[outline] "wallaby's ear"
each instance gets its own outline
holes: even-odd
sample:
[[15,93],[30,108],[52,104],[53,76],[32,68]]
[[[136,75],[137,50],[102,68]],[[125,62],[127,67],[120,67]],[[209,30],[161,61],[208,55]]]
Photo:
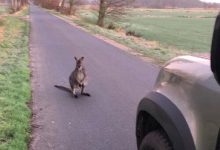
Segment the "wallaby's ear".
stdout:
[[77,57],[74,57],[75,60],[78,61]]
[[84,57],[81,57],[80,60],[84,60]]

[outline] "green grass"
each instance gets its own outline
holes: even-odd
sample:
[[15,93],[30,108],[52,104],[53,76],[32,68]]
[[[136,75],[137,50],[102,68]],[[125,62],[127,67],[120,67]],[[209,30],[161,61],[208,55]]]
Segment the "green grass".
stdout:
[[128,13],[129,18],[127,17],[119,23],[127,30],[133,30],[138,32],[142,34],[143,38],[149,40],[158,41],[165,46],[168,47],[172,46],[173,47],[191,52],[209,52],[210,48],[211,39],[214,23],[214,18],[217,14],[217,12],[213,12],[205,11],[197,12],[182,10],[176,10],[172,11],[164,10],[149,10],[149,11],[142,14],[142,15],[138,12],[132,11]]
[[[4,36],[3,40],[0,44],[0,150],[24,150],[28,149],[29,136],[30,132],[30,121],[31,111],[26,104],[31,100],[31,95],[30,76],[28,48],[29,36],[29,23],[20,18],[20,14],[17,16],[8,16],[4,17]],[[27,16],[28,11],[20,13]]]
[[9,10],[9,7],[4,5],[0,5],[0,15],[6,14]]
[[[210,49],[211,41],[215,18],[218,12],[213,10],[191,9],[173,9],[128,9],[126,14],[122,19],[117,22],[108,18],[106,21],[106,27],[109,23],[113,22],[116,27],[122,29],[123,32],[130,31],[135,31],[136,33],[141,35],[141,42],[137,42],[134,38],[129,36],[125,37],[118,34],[118,31],[114,31],[106,29],[101,28],[95,25],[97,20],[98,13],[93,10],[80,8],[77,12],[78,19],[71,19],[76,23],[81,26],[85,28],[90,32],[94,34],[99,34],[108,38],[116,41],[138,51],[139,52],[148,57],[150,57],[156,60],[156,62],[163,63],[168,60],[176,56],[188,54],[193,55],[203,55],[209,53]],[[156,47],[151,47],[146,44],[146,42],[153,42],[156,41],[157,45]],[[64,16],[67,20],[72,18]],[[64,17],[63,15],[60,16]]]

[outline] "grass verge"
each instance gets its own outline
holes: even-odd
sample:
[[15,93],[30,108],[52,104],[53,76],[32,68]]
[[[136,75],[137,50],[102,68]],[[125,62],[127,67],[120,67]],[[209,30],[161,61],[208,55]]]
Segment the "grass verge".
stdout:
[[0,44],[0,150],[24,150],[28,149],[29,135],[31,130],[30,125],[31,110],[29,109],[27,104],[31,99],[30,71],[29,66],[29,49],[28,45],[29,39],[29,22],[21,18],[28,15],[28,8],[25,9],[15,15],[4,16],[1,26],[4,27],[3,38]]

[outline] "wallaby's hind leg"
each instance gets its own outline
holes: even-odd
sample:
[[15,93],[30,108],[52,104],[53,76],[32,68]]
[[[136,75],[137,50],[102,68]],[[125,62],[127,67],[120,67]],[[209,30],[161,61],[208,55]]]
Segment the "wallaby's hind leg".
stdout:
[[84,90],[85,86],[84,83],[81,87],[81,95],[88,96],[90,97],[91,95],[89,93],[85,93]]
[[74,98],[78,98],[77,94],[76,93],[76,89],[74,88],[73,87],[72,92]]

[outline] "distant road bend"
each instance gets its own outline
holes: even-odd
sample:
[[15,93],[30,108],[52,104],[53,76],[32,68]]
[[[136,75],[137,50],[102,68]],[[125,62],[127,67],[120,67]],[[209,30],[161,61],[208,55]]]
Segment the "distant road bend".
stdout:
[[[36,113],[34,124],[40,125],[40,128],[35,128],[33,133],[34,139],[31,145],[31,149],[36,150],[136,150],[135,127],[136,108],[141,98],[151,89],[156,77],[158,73],[158,68],[151,64],[144,62],[137,57],[127,53],[71,25],[44,11],[39,7],[31,5],[30,9],[31,23],[31,38],[30,42],[33,71],[33,93],[34,113]],[[54,84],[64,85],[69,87],[68,80],[69,75],[74,68],[75,64],[74,56],[85,56],[85,64],[89,77],[89,83],[85,90],[91,93],[92,97],[81,97],[77,99],[72,98],[70,94],[54,88]]]

